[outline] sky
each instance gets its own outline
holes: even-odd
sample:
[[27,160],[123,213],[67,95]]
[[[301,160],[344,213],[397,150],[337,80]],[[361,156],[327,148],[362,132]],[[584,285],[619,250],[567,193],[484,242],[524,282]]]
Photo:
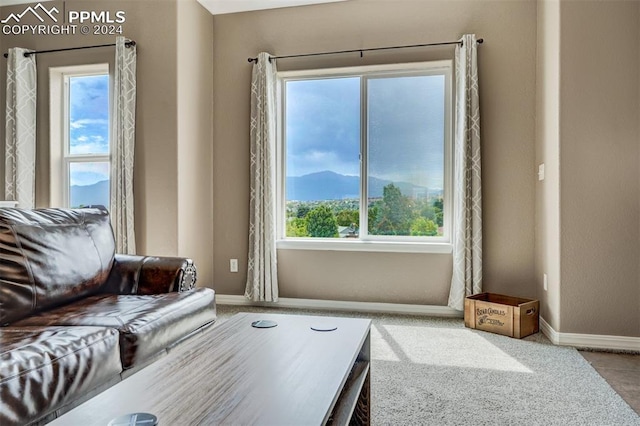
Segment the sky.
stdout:
[[[69,98],[69,120],[70,140],[69,144],[70,154],[109,154],[109,104],[108,75],[101,75],[97,76],[70,77]],[[71,170],[71,185],[89,185],[109,178],[107,163],[75,163]]]
[[[398,182],[401,181],[435,189],[443,189],[444,129],[444,108],[445,78],[441,76],[399,76],[391,78],[369,78],[368,83],[368,112],[367,129],[369,141],[369,176]],[[356,77],[341,77],[318,80],[300,80],[287,82],[286,115],[287,162],[287,176],[298,176],[328,170],[345,175],[359,175],[360,113],[360,79]]]

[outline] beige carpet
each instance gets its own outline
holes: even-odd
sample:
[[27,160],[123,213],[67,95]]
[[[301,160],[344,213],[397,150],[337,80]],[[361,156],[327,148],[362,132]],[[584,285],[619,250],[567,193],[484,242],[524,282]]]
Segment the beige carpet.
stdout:
[[372,368],[372,424],[377,425],[615,425],[640,425],[640,418],[574,348],[553,346],[541,333],[519,340],[465,328],[462,320],[392,315],[258,308],[218,305],[218,314],[221,322],[238,312],[272,312],[293,314],[368,317],[373,320],[371,336]]

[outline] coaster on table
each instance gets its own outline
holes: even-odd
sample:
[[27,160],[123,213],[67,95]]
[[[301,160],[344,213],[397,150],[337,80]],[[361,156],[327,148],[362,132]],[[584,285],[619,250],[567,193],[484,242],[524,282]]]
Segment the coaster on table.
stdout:
[[252,327],[257,328],[272,328],[277,326],[277,322],[270,320],[259,320],[251,323]]
[[316,324],[312,324],[310,327],[312,330],[322,332],[326,332],[333,331],[337,330],[337,326],[336,326],[331,323],[318,323]]

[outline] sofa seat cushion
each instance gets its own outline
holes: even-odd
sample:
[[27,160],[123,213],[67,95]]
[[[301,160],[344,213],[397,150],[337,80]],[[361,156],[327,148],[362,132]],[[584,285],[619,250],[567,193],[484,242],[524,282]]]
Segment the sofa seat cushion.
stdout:
[[106,294],[91,296],[68,305],[39,314],[15,323],[17,325],[62,325],[114,327],[120,332],[120,348],[123,367],[128,369],[143,360],[157,354],[203,326],[213,322],[216,317],[215,308],[214,291],[208,288],[200,288],[189,291],[168,293],[153,295],[124,295]]
[[118,332],[113,329],[98,327],[18,327],[11,326],[0,328],[0,407],[0,425],[26,424],[39,418],[44,414],[49,413],[80,397],[93,389],[118,377],[122,369],[120,358]]

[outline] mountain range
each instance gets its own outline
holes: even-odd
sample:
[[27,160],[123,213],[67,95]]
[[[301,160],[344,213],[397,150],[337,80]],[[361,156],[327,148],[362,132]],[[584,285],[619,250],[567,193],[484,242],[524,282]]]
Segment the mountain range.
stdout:
[[[296,177],[287,177],[286,186],[286,192],[287,200],[296,201],[339,200],[358,198],[360,190],[360,178],[356,176],[343,175],[330,171],[323,171]],[[70,189],[71,206],[90,205],[109,205],[109,180],[103,180],[90,185],[72,185]],[[384,187],[391,183],[398,187],[404,195],[411,197],[418,195],[424,196],[428,195],[442,195],[442,189],[431,189],[406,182],[394,182],[374,177],[369,177],[369,198],[382,198]]]
[[109,206],[109,180],[103,180],[90,185],[72,185],[70,188],[70,206],[74,207],[92,205],[98,205]]
[[[303,201],[334,200],[354,198],[358,198],[360,191],[360,178],[356,176],[343,175],[330,171],[322,171],[301,176],[293,177],[287,177],[286,186],[286,196],[287,200]],[[418,194],[427,195],[427,190],[430,195],[441,194],[441,190],[435,190],[405,182],[394,182],[370,176],[368,189],[370,198],[378,198],[383,196],[383,188],[392,182],[398,187],[404,195],[412,197]]]

